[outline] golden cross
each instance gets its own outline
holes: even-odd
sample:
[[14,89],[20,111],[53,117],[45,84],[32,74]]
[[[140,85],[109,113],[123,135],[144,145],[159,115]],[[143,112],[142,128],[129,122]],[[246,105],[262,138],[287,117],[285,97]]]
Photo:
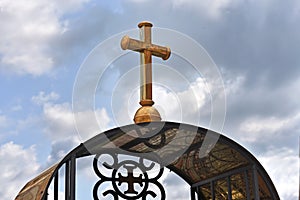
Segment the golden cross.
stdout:
[[[137,40],[133,39],[128,36],[124,36],[121,41],[121,46],[123,50],[129,49],[135,51],[140,52],[141,67],[140,70],[141,79],[140,92],[140,105],[143,107],[138,110],[136,114],[134,120],[137,123],[144,122],[157,121],[161,119],[159,114],[157,110],[151,107],[154,103],[152,99],[152,55],[159,57],[166,61],[170,56],[171,52],[170,48],[157,45],[151,43],[151,30],[152,24],[149,22],[142,22],[137,25],[140,29],[140,39],[142,40]],[[158,117],[154,116],[158,114]],[[139,111],[140,109],[144,112]],[[138,111],[140,115],[138,115]]]

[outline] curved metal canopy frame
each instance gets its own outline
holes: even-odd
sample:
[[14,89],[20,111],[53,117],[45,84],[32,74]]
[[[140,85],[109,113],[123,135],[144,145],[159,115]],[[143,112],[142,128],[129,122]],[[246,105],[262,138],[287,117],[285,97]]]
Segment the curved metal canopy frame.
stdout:
[[[186,181],[191,186],[191,199],[279,199],[278,194],[269,176],[262,166],[252,154],[240,145],[227,137],[201,127],[197,127],[190,125],[171,122],[153,122],[138,125],[134,124],[112,129],[99,134],[76,147],[59,162],[48,169],[32,180],[27,183],[17,196],[15,200],[42,200],[47,199],[47,191],[52,181],[58,180],[58,171],[64,164],[70,176],[66,176],[66,185],[69,189],[66,193],[66,199],[75,199],[75,182],[76,160],[78,158],[93,155],[99,155],[102,151],[107,151],[124,154],[138,156],[152,160],[164,165]],[[200,149],[206,136],[217,138],[217,142],[205,156],[200,156]],[[165,149],[157,154],[154,158],[152,153],[171,144],[175,140],[179,140],[173,147]],[[185,142],[188,143],[188,148],[182,148],[186,146]],[[135,137],[142,134],[143,132],[143,137]],[[59,192],[57,187],[54,193]],[[167,159],[171,157],[172,161]]]

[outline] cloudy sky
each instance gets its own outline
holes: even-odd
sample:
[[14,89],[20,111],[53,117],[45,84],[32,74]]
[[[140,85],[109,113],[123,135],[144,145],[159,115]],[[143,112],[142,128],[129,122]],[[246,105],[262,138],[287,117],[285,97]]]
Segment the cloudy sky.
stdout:
[[[137,70],[130,71],[131,66],[138,66],[138,54],[132,53],[117,60],[105,69],[105,75],[99,82],[95,93],[96,105],[92,113],[85,111],[85,116],[96,114],[99,122],[98,126],[90,126],[85,136],[77,132],[72,110],[73,87],[79,70],[85,59],[95,47],[111,36],[130,29],[136,29],[138,22],[146,20],[150,21],[156,26],[180,32],[192,38],[206,50],[218,68],[223,80],[226,96],[226,117],[223,129],[219,131],[238,142],[256,156],[270,175],[282,199],[298,200],[299,174],[300,98],[300,36],[300,2],[296,0],[264,0],[260,1],[248,0],[243,1],[231,0],[175,0],[171,1],[145,0],[104,1],[82,0],[51,1],[41,0],[14,1],[0,0],[0,85],[2,94],[0,100],[0,197],[5,200],[13,199],[26,182],[57,161],[85,138],[89,138],[96,133],[119,125],[131,123],[132,115],[136,108],[138,78],[131,83],[126,84],[128,77],[134,77]],[[203,120],[196,125],[209,127],[206,118],[211,107],[209,91],[204,76],[196,76],[182,59],[173,56],[165,63],[190,78],[188,84],[180,84],[175,74],[158,69],[154,70],[157,82],[164,83],[155,85],[154,99],[163,112],[164,120],[173,121],[181,121],[194,124],[195,110],[202,112]],[[175,187],[170,181],[166,181],[170,188]],[[100,57],[96,62],[100,63],[106,58]],[[180,105],[180,110],[170,105]],[[154,62],[162,63],[158,58]]]

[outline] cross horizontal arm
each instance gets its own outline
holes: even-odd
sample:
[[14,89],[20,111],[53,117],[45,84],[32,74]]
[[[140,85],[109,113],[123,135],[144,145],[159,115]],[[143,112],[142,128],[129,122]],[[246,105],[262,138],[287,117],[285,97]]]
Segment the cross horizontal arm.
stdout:
[[127,50],[127,49],[139,52],[144,52],[144,50],[146,50],[150,51],[152,55],[162,58],[163,60],[167,60],[170,57],[171,51],[169,47],[163,47],[158,45],[146,43],[142,41],[133,39],[128,36],[124,36],[121,41],[121,47],[123,50]]

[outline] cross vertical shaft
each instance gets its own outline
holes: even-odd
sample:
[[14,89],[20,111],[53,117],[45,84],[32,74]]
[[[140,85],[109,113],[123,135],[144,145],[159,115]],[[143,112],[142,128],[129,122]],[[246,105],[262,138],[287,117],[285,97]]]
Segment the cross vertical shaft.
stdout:
[[[146,49],[144,51],[140,53],[141,66],[140,71],[141,84],[140,91],[140,104],[143,106],[152,106],[154,103],[152,99],[152,52]],[[151,44],[151,30],[152,24],[147,22],[143,22],[138,25],[140,29],[140,40],[144,42],[147,46]]]
[[167,60],[170,56],[171,52],[170,48],[157,45],[151,43],[151,30],[152,24],[149,22],[142,22],[137,25],[140,29],[140,40],[133,39],[128,36],[124,36],[121,41],[121,46],[123,50],[129,49],[130,50],[136,51],[140,53],[140,60],[141,64],[140,69],[140,104],[142,107],[138,109],[134,117],[135,123],[150,122],[155,121],[160,121],[161,119],[159,112],[152,106],[154,103],[152,99],[152,55],[162,58],[163,60]]

